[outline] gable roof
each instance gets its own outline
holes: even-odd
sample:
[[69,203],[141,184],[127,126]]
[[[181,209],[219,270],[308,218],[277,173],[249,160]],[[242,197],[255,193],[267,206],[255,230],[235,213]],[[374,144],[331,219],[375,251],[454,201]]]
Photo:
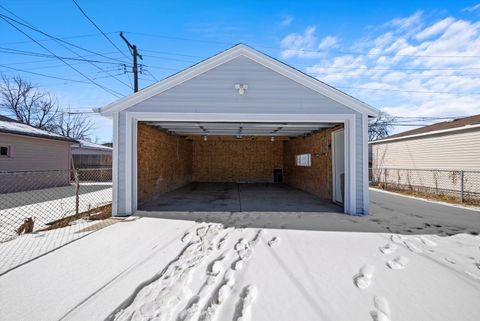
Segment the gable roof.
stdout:
[[475,127],[480,127],[480,114],[467,117],[459,118],[455,119],[451,121],[446,121],[433,124],[426,126],[392,135],[382,139],[370,142],[373,144],[391,140],[405,139],[412,137],[422,136],[429,135],[451,131],[460,130]]
[[243,44],[237,44],[231,48],[204,60],[190,67],[172,75],[160,81],[133,94],[120,99],[102,108],[93,110],[105,116],[110,116],[115,113],[128,108],[143,101],[161,93],[216,67],[232,60],[240,56],[244,56],[294,81],[350,108],[356,111],[375,117],[378,115],[378,110],[359,100],[315,78],[276,59]]
[[5,133],[25,136],[41,138],[57,140],[75,143],[76,140],[57,134],[46,131],[20,122],[11,118],[4,116],[0,115],[0,133]]

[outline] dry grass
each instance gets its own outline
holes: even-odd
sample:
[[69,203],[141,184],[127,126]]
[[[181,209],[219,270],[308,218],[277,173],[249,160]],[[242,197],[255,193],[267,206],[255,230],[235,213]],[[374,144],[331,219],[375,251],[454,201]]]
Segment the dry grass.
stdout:
[[111,217],[112,213],[112,204],[107,204],[81,213],[72,215],[55,221],[49,222],[47,227],[38,231],[46,231],[61,228],[68,226],[72,222],[80,219],[95,220],[103,220]]

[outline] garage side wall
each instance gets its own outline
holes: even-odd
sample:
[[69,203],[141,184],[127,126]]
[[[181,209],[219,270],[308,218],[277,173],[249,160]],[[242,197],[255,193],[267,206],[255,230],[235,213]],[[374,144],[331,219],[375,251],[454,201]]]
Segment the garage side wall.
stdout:
[[138,141],[137,150],[138,174],[137,179],[138,189],[137,194],[139,204],[157,194],[167,192],[178,188],[191,182],[192,174],[192,142],[178,136],[171,136],[154,127],[138,122],[137,137]]
[[281,141],[272,142],[269,140],[228,140],[222,141],[209,139],[208,141],[198,140],[193,141],[193,181],[200,182],[273,182],[273,169],[279,168],[283,168],[283,145]]
[[[284,149],[284,166],[285,182],[292,186],[311,193],[326,200],[332,200],[332,168],[331,129],[326,129],[306,137],[301,137],[285,142]],[[300,154],[311,153],[311,167],[300,167],[295,165],[295,156]]]

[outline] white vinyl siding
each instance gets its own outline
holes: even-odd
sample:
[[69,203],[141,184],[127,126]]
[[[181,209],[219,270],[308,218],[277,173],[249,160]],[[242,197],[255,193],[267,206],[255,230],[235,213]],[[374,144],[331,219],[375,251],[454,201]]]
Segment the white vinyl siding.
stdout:
[[469,129],[459,131],[420,137],[393,141],[382,143],[372,144],[373,166],[375,168],[419,169],[440,169],[463,170],[480,170],[480,129]]
[[[316,113],[320,114],[329,113],[339,114],[346,113],[352,113],[351,109],[268,68],[245,57],[241,56],[166,91],[129,108],[128,111],[145,112],[161,112],[216,113],[261,113],[265,114],[276,113],[289,113],[294,112],[300,114]],[[234,85],[239,83],[247,84],[248,88],[244,95],[239,95]]]

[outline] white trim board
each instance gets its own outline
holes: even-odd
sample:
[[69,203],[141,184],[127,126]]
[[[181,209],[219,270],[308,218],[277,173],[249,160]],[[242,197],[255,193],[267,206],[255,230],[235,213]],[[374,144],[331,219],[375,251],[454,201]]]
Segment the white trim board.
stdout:
[[126,136],[128,140],[125,153],[126,157],[125,189],[126,193],[125,203],[125,210],[129,213],[134,213],[137,209],[138,190],[136,182],[137,176],[137,125],[138,121],[188,121],[225,122],[280,122],[285,121],[302,123],[323,122],[330,122],[343,123],[345,130],[345,137],[349,137],[345,144],[345,176],[348,183],[348,189],[345,193],[344,206],[344,212],[350,214],[356,214],[356,173],[355,150],[356,141],[355,138],[355,115],[351,114],[325,114],[303,115],[279,114],[210,114],[154,113],[136,112],[126,112]]
[[134,94],[128,96],[114,102],[100,109],[94,109],[94,111],[99,112],[104,116],[110,116],[114,113],[124,110],[176,86],[208,71],[218,66],[226,63],[240,56],[246,57],[294,81],[327,97],[334,100],[355,111],[375,117],[378,115],[379,111],[365,103],[294,68],[252,48],[243,44],[239,44],[231,48],[194,65]]

